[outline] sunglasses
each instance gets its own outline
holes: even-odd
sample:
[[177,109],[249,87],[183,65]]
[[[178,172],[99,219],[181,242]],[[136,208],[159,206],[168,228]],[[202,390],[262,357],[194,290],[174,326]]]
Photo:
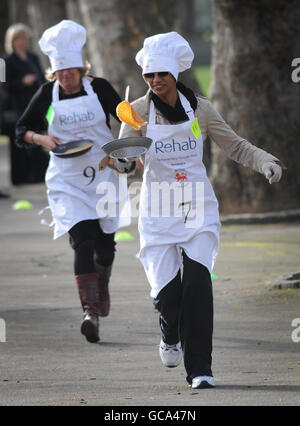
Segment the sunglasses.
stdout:
[[164,72],[150,73],[148,73],[144,74],[145,79],[153,79],[156,73],[159,77],[165,77],[169,75],[170,73],[166,71],[162,71]]

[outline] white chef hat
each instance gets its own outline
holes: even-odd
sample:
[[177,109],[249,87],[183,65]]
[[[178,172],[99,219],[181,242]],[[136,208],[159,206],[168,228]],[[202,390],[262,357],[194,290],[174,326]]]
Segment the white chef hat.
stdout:
[[53,72],[59,70],[69,68],[80,67],[84,66],[81,52],[82,48],[86,41],[86,29],[82,26],[75,22],[70,20],[64,20],[59,23],[45,30],[39,42],[39,45],[44,54],[48,55],[50,60],[51,68]]
[[170,33],[159,34],[149,37],[144,40],[143,48],[136,54],[136,62],[142,67],[143,73],[166,71],[170,72],[175,78],[177,81],[178,73],[190,68],[194,58],[194,54],[188,42],[180,35],[176,32],[168,32]]

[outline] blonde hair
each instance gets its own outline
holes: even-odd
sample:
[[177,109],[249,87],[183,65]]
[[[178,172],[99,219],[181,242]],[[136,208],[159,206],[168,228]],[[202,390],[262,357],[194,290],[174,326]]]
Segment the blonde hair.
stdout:
[[29,27],[22,23],[18,23],[11,25],[7,30],[5,36],[5,50],[7,54],[11,54],[14,50],[13,45],[14,40],[22,33],[24,33],[29,37],[27,38],[31,37],[31,32],[29,28]]
[[[56,73],[57,72],[53,71],[50,67],[46,69],[45,73],[45,77],[47,80],[52,82],[56,80]],[[84,67],[77,67],[80,73],[80,77],[82,78],[88,74],[91,68],[91,65],[86,61]]]

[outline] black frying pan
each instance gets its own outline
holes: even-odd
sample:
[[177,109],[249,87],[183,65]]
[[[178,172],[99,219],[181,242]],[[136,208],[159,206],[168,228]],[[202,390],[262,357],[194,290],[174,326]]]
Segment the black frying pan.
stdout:
[[84,154],[89,151],[92,147],[94,143],[90,140],[75,140],[64,144],[58,145],[51,151],[57,156],[63,158],[70,158],[80,156]]

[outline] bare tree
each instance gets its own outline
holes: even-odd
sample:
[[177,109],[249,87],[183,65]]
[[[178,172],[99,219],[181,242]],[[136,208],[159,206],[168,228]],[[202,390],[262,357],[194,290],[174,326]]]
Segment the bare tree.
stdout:
[[215,190],[220,202],[220,207],[223,212],[240,212],[251,211],[256,212],[294,208],[299,208],[300,202],[300,146],[299,142],[300,130],[299,112],[300,108],[300,84],[293,83],[291,76],[292,71],[291,64],[293,58],[299,57],[300,21],[300,2],[296,0],[287,1],[281,0],[248,0],[244,2],[236,0],[213,0],[213,20],[212,99],[217,109],[226,120],[238,133],[254,144],[280,158],[289,169],[280,184],[270,186],[263,177],[227,159],[219,149],[214,146],[212,175]]

